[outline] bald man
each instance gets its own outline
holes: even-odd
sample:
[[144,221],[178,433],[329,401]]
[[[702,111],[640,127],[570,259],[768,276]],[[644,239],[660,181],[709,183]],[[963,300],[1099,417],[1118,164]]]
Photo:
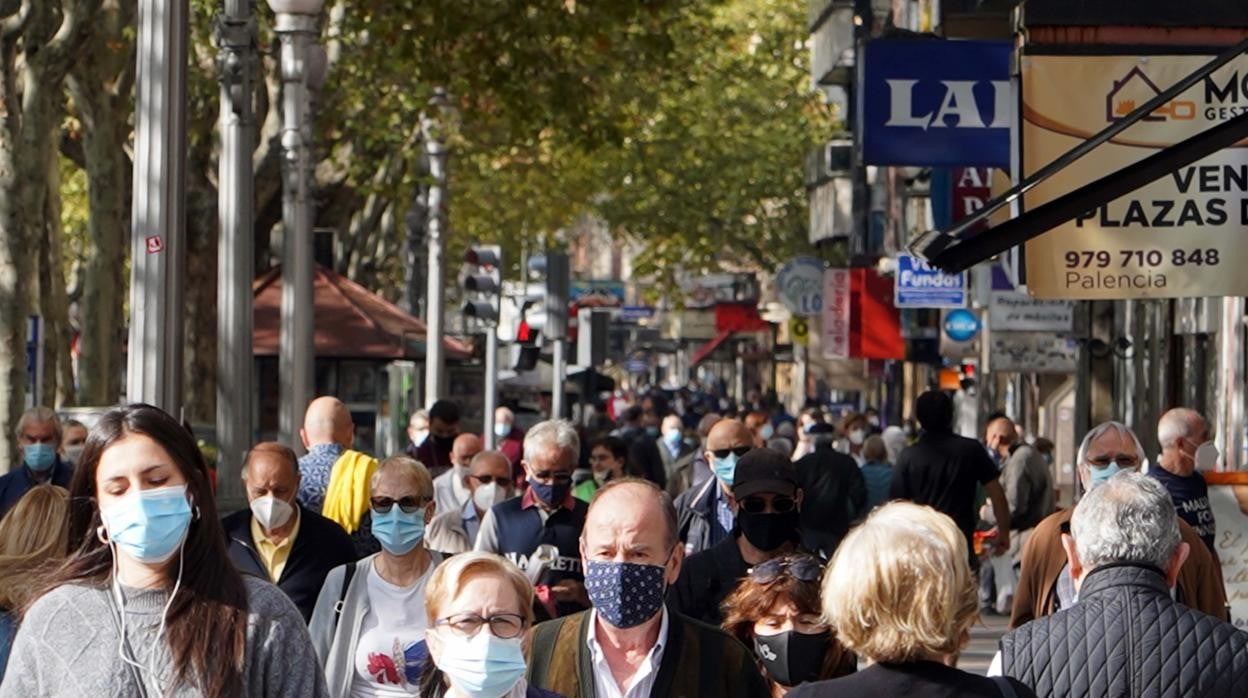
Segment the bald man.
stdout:
[[435,501],[439,512],[459,511],[472,495],[464,482],[469,473],[469,466],[473,458],[484,449],[483,440],[475,434],[463,433],[456,437],[451,450],[451,469],[433,479]]
[[664,605],[665,590],[678,579],[684,555],[675,531],[676,513],[669,497],[654,483],[631,478],[609,482],[595,495],[578,545],[592,609],[534,627],[529,675],[531,685],[572,698],[593,696],[720,696],[727,698],[763,698],[771,694],[749,649],[718,628],[691,620]]
[[366,488],[369,477],[353,478],[352,474],[357,467],[369,471],[376,468],[376,459],[371,456],[352,450],[355,432],[350,412],[339,399],[325,395],[312,401],[305,413],[304,426],[300,430],[300,436],[307,452],[299,461],[300,480],[298,492],[298,502],[311,511],[318,512],[335,521],[351,534],[359,557],[380,551],[380,546],[371,533],[371,519],[367,512],[368,491],[351,491],[347,497],[365,504],[353,508],[363,510],[363,514],[356,516],[343,515],[338,507],[326,507],[326,494],[336,473],[353,481],[363,481]]
[[429,525],[426,536],[426,544],[428,548],[448,555],[471,551],[475,545],[481,522],[488,511],[495,505],[511,498],[515,494],[510,462],[504,453],[497,451],[481,451],[471,459],[467,475],[462,478],[462,484],[470,493],[465,504],[454,510],[440,511]]
[[748,427],[740,421],[725,419],[715,424],[707,435],[704,456],[714,475],[700,486],[688,489],[677,498],[675,504],[678,515],[678,533],[688,554],[699,552],[730,538],[735,524],[731,489],[737,460],[754,447],[754,435]]

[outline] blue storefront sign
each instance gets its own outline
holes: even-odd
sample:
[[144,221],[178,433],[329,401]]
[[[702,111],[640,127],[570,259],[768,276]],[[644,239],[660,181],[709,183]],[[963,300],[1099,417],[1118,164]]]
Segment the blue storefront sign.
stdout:
[[947,314],[944,321],[944,333],[950,339],[956,342],[967,342],[973,339],[979,332],[982,326],[978,317],[973,311],[965,309],[954,309]]
[[1009,42],[914,39],[880,39],[867,43],[862,107],[864,160],[869,164],[911,166],[978,166],[1008,168],[1010,161],[1010,129],[1014,104],[1011,98],[1009,66],[1012,47]]
[[943,307],[958,308],[966,306],[969,292],[967,276],[964,272],[957,274],[948,274],[930,265],[926,261],[904,254],[897,256],[894,303],[897,308],[939,308]]

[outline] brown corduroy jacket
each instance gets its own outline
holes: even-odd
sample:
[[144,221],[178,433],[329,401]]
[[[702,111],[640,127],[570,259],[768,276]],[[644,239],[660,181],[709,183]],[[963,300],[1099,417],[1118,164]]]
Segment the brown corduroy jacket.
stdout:
[[[669,609],[668,633],[656,679],[650,694],[651,698],[769,698],[771,693],[749,650],[737,640],[717,628],[686,617]],[[533,632],[528,674],[530,684],[570,698],[596,698],[592,656],[587,644],[591,613],[586,611],[536,625]]]
[[[1068,532],[1074,509],[1063,509],[1049,516],[1036,526],[1023,549],[1019,579],[1015,592],[1009,628],[1016,628],[1031,620],[1050,615],[1055,612],[1058,599],[1057,582],[1061,572],[1068,562],[1061,541],[1061,535]],[[1191,553],[1178,574],[1176,589],[1176,600],[1192,608],[1225,621],[1229,619],[1220,565],[1198,535],[1187,523],[1180,519],[1178,523],[1182,540],[1190,545]]]

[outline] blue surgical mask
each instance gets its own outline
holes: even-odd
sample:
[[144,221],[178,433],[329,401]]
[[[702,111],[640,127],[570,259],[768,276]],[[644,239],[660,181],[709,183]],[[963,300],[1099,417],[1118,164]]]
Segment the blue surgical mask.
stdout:
[[585,585],[590,601],[598,615],[613,626],[622,629],[636,627],[654,616],[662,607],[666,587],[665,566],[614,561],[589,560],[585,569]]
[[764,440],[768,440],[774,436],[774,427],[770,424],[764,424],[760,431],[760,435]]
[[1116,462],[1111,462],[1104,467],[1100,467],[1090,466],[1090,470],[1091,482],[1088,489],[1090,489],[1106,482],[1121,470],[1120,466]]
[[664,441],[671,447],[675,447],[679,445],[683,439],[683,436],[679,430],[672,430],[665,433],[663,436]]
[[25,463],[34,471],[40,473],[46,472],[53,467],[56,461],[56,453],[54,448],[51,444],[43,443],[26,444],[22,447]]
[[734,478],[738,457],[735,453],[731,453],[723,459],[713,456],[711,465],[716,478],[724,485],[730,487],[733,485]]
[[442,643],[441,660],[436,665],[448,677],[455,688],[472,698],[499,698],[507,694],[523,676],[526,668],[522,647],[522,638],[502,639],[495,636],[489,629],[489,625],[483,625],[474,637],[464,637],[444,626],[438,631]]
[[493,430],[496,437],[503,438],[507,436],[511,431],[513,425],[497,422],[494,425]]
[[185,484],[148,490],[135,490],[101,511],[101,517],[109,542],[138,562],[155,565],[168,560],[179,550],[186,538],[192,517],[192,512]]
[[379,542],[384,550],[395,556],[405,555],[417,546],[423,538],[425,526],[425,511],[423,507],[412,513],[404,512],[398,503],[394,503],[388,512],[382,513],[373,510],[371,514],[372,518],[371,527],[372,534]]

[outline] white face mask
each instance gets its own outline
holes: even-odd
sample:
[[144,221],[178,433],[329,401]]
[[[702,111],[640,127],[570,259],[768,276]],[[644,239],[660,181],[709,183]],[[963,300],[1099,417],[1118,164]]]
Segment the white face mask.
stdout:
[[420,429],[422,430],[409,431],[409,436],[416,447],[420,447],[428,437],[429,433],[429,429]]
[[866,436],[865,431],[861,429],[855,429],[849,432],[848,438],[853,445],[860,445],[864,443]]
[[1206,441],[1197,448],[1194,457],[1194,463],[1196,471],[1211,471],[1215,469],[1219,455],[1219,451],[1216,445],[1213,441]]
[[271,495],[267,495],[251,501],[250,508],[257,521],[265,531],[271,531],[281,527],[289,521],[294,512],[292,505]]
[[487,511],[507,498],[507,492],[496,483],[492,482],[488,484],[479,486],[473,491],[472,496],[473,501],[476,508],[481,511]]

